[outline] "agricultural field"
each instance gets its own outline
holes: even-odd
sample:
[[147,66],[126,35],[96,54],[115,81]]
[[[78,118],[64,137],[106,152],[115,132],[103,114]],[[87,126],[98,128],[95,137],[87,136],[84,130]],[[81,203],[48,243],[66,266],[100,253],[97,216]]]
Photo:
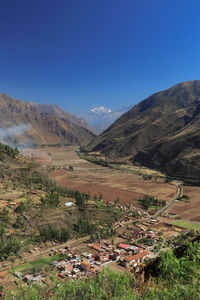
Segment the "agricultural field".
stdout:
[[177,202],[170,208],[165,213],[170,215],[170,214],[182,219],[200,224],[200,209],[199,211],[200,203],[200,187],[190,186],[183,186],[183,194],[188,195],[190,200],[185,202],[181,201]]
[[[168,202],[176,195],[176,186],[172,183],[164,183],[162,179],[144,180],[143,177],[133,173],[124,171],[111,169],[100,165],[97,165],[82,159],[76,154],[77,147],[62,147],[54,148],[48,147],[50,148],[34,149],[27,149],[23,151],[26,156],[32,157],[37,161],[51,169],[51,176],[59,183],[63,186],[74,189],[78,189],[82,192],[90,192],[92,196],[101,194],[102,192],[104,201],[114,201],[119,197],[121,202],[128,203],[133,202],[137,205],[135,200],[142,197],[147,194],[162,200],[166,200]],[[73,168],[73,170],[69,170],[69,166]]]
[[[136,206],[138,206],[137,199],[142,197],[146,194],[167,202],[168,204],[176,195],[176,187],[174,182],[169,183],[165,183],[161,173],[153,171],[143,167],[124,165],[122,166],[125,171],[110,168],[95,164],[80,158],[76,152],[77,147],[47,147],[49,148],[35,149],[26,149],[24,151],[29,158],[32,157],[37,161],[51,170],[51,176],[60,184],[66,187],[79,190],[82,192],[90,192],[92,196],[97,195],[97,198],[102,192],[104,201],[114,201],[119,197],[121,203],[132,203]],[[189,196],[189,202],[177,201],[165,211],[164,215],[172,216],[167,220],[171,223],[170,218],[176,220],[177,218],[197,223],[200,222],[200,211],[199,213],[200,200],[199,196],[200,192],[200,187],[190,186],[182,186],[182,194],[185,194]],[[152,180],[145,180],[143,175],[152,175]],[[136,175],[141,173],[142,175]]]

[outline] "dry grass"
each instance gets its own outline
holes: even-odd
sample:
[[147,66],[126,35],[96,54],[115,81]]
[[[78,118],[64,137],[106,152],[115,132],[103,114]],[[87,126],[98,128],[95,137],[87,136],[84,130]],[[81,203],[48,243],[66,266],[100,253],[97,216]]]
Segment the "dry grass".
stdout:
[[190,199],[189,202],[179,202],[175,203],[173,207],[168,210],[167,213],[171,213],[175,214],[185,220],[190,221],[195,221],[200,222],[200,209],[199,211],[200,205],[200,196],[199,198],[200,192],[200,187],[186,186],[184,186],[183,189],[183,194],[187,194],[188,195]]

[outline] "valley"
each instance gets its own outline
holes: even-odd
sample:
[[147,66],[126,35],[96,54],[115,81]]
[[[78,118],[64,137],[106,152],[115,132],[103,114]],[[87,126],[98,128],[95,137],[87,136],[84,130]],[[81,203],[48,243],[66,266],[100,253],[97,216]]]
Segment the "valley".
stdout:
[[[69,146],[67,147],[57,147],[59,148],[50,147],[38,149],[24,149],[23,152],[27,157],[31,157],[46,167],[50,170],[51,177],[64,187],[68,187],[79,190],[82,192],[90,192],[92,196],[103,194],[103,200],[109,202],[113,202],[119,197],[120,203],[130,203],[138,207],[137,199],[141,198],[145,195],[150,195],[159,199],[165,200],[168,204],[176,195],[177,190],[176,186],[176,182],[166,183],[162,173],[144,167],[122,165],[123,171],[101,166],[80,158],[77,153],[78,147],[76,146]],[[200,223],[200,213],[198,209],[200,205],[199,195],[200,191],[200,187],[182,185],[182,194],[185,194],[189,196],[189,202],[176,201],[163,213],[163,216],[170,216],[169,224],[170,223],[178,218],[188,221]],[[153,180],[144,180],[143,175],[149,175],[153,176]],[[126,171],[126,170],[133,170],[136,174]],[[73,171],[69,170],[69,166],[73,166]],[[137,175],[138,172],[142,175]]]
[[[7,165],[7,173],[3,174],[0,193],[1,223],[6,228],[1,234],[4,242],[4,234],[12,242],[17,241],[19,250],[15,253],[9,252],[7,256],[3,255],[4,248],[1,249],[0,276],[4,290],[7,294],[7,286],[15,290],[16,284],[21,277],[25,285],[35,281],[53,287],[50,276],[55,276],[58,280],[66,282],[71,279],[92,278],[109,267],[110,270],[137,274],[137,276],[143,276],[148,259],[156,260],[161,250],[167,251],[169,247],[180,245],[185,239],[185,235],[189,239],[199,232],[200,224],[199,219],[199,212],[194,208],[198,206],[198,188],[183,186],[181,182],[167,182],[164,174],[142,167],[123,164],[113,168],[103,166],[81,158],[78,146],[56,146],[22,150],[22,155],[11,158],[4,156],[2,163]],[[187,192],[187,201],[176,200]],[[154,202],[147,207],[143,203],[149,199]],[[185,208],[188,204],[191,208],[190,213],[186,214]],[[17,177],[12,175],[11,168],[16,170]],[[188,226],[194,229],[194,233],[189,234]]]
[[1,38],[0,57],[1,64],[0,117],[0,300],[200,300],[200,102],[199,49],[200,1],[79,1],[1,1],[0,34]]
[[[49,167],[51,177],[63,186],[72,188],[73,189],[77,189],[83,192],[90,192],[93,197],[96,193],[97,197],[101,192],[103,195],[103,200],[114,202],[118,196],[121,203],[134,203],[137,205],[136,200],[146,194],[165,200],[169,202],[176,193],[176,187],[174,183],[164,183],[162,177],[155,180],[145,180],[140,176],[129,172],[111,169],[107,167],[100,166],[80,158],[77,153],[78,147],[72,147],[67,147],[51,148],[51,147],[39,149],[26,149],[22,151],[28,156],[32,157],[43,165]],[[144,174],[149,174],[150,170],[148,169],[140,168]],[[69,170],[69,166],[73,166],[73,171]],[[152,174],[157,175],[155,171]]]

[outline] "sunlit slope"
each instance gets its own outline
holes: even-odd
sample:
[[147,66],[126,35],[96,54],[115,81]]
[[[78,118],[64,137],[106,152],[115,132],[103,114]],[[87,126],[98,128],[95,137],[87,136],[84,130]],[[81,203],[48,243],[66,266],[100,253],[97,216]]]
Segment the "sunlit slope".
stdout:
[[88,145],[87,150],[99,151],[112,158],[123,157],[131,155],[133,160],[152,168],[157,168],[172,174],[191,177],[198,177],[200,169],[200,135],[199,130],[200,126],[200,81],[196,80],[178,84],[167,90],[155,94],[144,100],[123,115],[105,131]]
[[43,105],[43,110],[39,109],[36,104],[35,106],[31,103],[26,102],[14,99],[4,94],[0,94],[0,127],[4,129],[13,128],[9,130],[7,136],[5,132],[0,132],[1,141],[6,142],[10,142],[19,145],[48,144],[81,144],[88,143],[94,136],[90,129],[75,117],[62,111],[61,108],[59,111],[61,115],[56,114],[52,112],[53,106],[52,107],[51,112],[48,106],[45,112],[45,105]]

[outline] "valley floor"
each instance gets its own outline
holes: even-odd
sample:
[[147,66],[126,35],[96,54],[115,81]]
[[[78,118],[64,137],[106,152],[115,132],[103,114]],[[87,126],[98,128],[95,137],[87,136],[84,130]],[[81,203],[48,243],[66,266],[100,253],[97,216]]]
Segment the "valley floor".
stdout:
[[[134,201],[137,206],[136,199],[137,199],[147,194],[162,200],[170,201],[176,193],[176,186],[172,183],[164,183],[163,179],[151,180],[143,180],[142,176],[139,176],[133,173],[118,170],[114,170],[109,168],[94,164],[80,158],[76,152],[77,147],[61,147],[59,148],[26,149],[24,152],[27,156],[32,157],[39,162],[51,169],[51,175],[57,182],[63,186],[69,187],[73,189],[77,189],[83,192],[87,192],[90,191],[91,195],[98,195],[102,192],[104,201],[114,201],[118,197],[120,198],[120,202],[129,203]],[[73,171],[69,171],[69,166],[73,166]]]
[[[175,182],[169,183],[165,183],[162,178],[155,180],[144,180],[143,177],[126,171],[115,170],[89,162],[80,158],[76,152],[77,147],[62,147],[58,148],[50,147],[49,148],[35,149],[28,149],[24,150],[24,154],[30,158],[31,157],[46,166],[52,169],[51,175],[60,185],[86,192],[90,191],[91,195],[98,195],[102,192],[104,201],[115,201],[118,196],[120,198],[120,202],[127,203],[132,203],[136,206],[138,205],[136,199],[140,198],[147,194],[162,200],[171,201],[176,194],[176,186]],[[175,201],[165,212],[163,215],[170,217],[169,222],[170,223],[178,218],[200,224],[200,200],[199,196],[200,192],[200,187],[190,186],[182,186],[182,193],[188,195],[190,199],[188,202]],[[154,171],[143,168],[133,167],[134,170],[140,171],[144,174],[154,174]],[[73,166],[73,171],[69,171],[69,166]]]

